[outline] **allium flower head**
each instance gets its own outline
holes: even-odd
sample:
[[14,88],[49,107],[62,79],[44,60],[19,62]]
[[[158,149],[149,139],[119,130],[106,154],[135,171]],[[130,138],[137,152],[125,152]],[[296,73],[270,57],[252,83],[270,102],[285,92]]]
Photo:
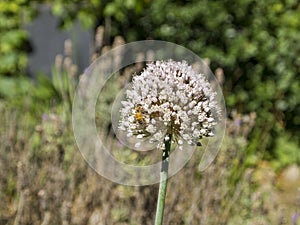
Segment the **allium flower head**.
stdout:
[[[213,90],[203,74],[196,73],[185,61],[179,62],[171,60],[167,61],[158,61],[148,64],[142,73],[133,77],[132,84],[125,94],[126,100],[122,102],[121,114],[119,124],[119,129],[126,132],[128,137],[134,136],[138,139],[149,138],[149,142],[154,143],[158,143],[158,147],[164,148],[163,142],[164,138],[169,138],[167,134],[171,134],[173,139],[181,149],[184,142],[193,145],[199,144],[199,139],[215,135],[213,131],[221,112],[220,108],[215,99],[216,94]],[[140,143],[136,143],[137,147]]]

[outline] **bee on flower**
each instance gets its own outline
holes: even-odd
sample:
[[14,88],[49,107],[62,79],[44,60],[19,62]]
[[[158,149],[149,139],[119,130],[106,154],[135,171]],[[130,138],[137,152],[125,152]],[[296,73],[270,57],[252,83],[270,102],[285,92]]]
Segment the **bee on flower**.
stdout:
[[119,129],[127,133],[129,137],[135,135],[138,139],[149,138],[149,142],[156,143],[158,147],[164,148],[163,143],[166,138],[172,137],[172,142],[176,142],[181,149],[184,142],[185,143],[193,145],[201,146],[200,140],[204,137],[209,137],[214,135],[214,129],[221,115],[221,110],[215,99],[216,94],[213,90],[203,74],[196,73],[185,61],[179,62],[170,60],[168,61],[158,61],[148,64],[142,73],[133,77],[131,86],[126,92],[120,113]]
[[143,123],[144,125],[145,120],[143,116],[142,107],[140,106],[138,106],[134,108],[135,112],[135,118],[138,123],[142,125]]

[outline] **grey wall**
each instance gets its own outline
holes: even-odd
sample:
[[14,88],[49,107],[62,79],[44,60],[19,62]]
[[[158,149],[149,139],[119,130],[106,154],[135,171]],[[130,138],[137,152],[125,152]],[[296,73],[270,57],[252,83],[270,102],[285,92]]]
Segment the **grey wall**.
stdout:
[[73,51],[72,58],[74,63],[79,66],[79,72],[81,72],[89,65],[90,55],[90,48],[92,41],[92,30],[86,30],[80,27],[79,23],[77,23],[70,29],[66,31],[58,29],[58,19],[52,16],[50,8],[48,5],[42,5],[39,11],[39,15],[31,24],[26,27],[26,29],[29,33],[30,37],[30,41],[32,48],[32,53],[29,54],[29,62],[28,71],[30,76],[34,76],[35,72],[42,72],[48,75],[51,75],[51,68],[54,64],[56,54],[63,54],[64,50],[64,41],[70,38],[73,43]]

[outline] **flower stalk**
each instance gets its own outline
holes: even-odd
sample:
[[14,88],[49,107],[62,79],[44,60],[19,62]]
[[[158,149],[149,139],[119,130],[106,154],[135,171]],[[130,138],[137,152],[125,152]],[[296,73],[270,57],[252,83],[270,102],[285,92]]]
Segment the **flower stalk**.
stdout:
[[171,134],[167,134],[165,138],[165,142],[164,143],[165,147],[162,152],[162,165],[160,175],[159,191],[158,196],[157,207],[156,212],[155,225],[161,225],[163,221],[163,217],[164,211],[165,202],[167,186],[168,175],[169,159],[171,144],[172,135]]

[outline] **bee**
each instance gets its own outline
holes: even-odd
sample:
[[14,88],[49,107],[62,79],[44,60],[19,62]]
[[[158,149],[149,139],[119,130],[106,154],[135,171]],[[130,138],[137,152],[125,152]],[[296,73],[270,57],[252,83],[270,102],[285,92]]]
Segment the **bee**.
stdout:
[[145,119],[143,116],[143,110],[141,106],[138,106],[134,108],[135,110],[135,118],[138,123],[142,125],[143,123],[144,125]]

